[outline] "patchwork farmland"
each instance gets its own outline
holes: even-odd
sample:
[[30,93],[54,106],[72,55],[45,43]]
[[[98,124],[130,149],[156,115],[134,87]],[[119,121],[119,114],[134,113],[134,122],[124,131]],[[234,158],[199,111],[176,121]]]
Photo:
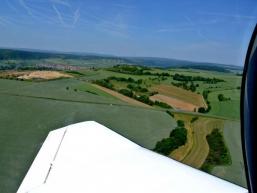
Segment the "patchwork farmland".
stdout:
[[[242,152],[234,152],[240,149],[240,122],[239,109],[241,77],[235,71],[222,72],[194,69],[172,68],[165,69],[152,67],[122,64],[111,65],[109,61],[107,66],[89,67],[68,68],[62,69],[54,69],[54,65],[50,65],[52,69],[37,69],[42,67],[38,66],[27,69],[0,70],[0,100],[1,104],[0,113],[0,156],[0,162],[2,166],[0,170],[0,189],[4,192],[15,192],[22,180],[49,131],[73,123],[90,120],[94,120],[104,125],[146,148],[152,150],[163,141],[172,140],[179,133],[186,131],[186,141],[168,153],[169,157],[201,170],[209,155],[210,147],[207,138],[215,129],[219,129],[225,145],[229,151],[229,155],[232,160],[231,164],[215,165],[209,173],[242,186],[246,186],[244,175]],[[60,62],[59,60],[49,59],[49,61]],[[223,101],[218,97],[223,94]],[[76,59],[71,61],[75,63]]]

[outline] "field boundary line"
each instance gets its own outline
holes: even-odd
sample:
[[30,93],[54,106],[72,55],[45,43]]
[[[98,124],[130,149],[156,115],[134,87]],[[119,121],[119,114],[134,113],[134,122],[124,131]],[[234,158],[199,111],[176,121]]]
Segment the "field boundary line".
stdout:
[[[168,110],[166,109],[161,109],[145,107],[133,105],[126,104],[108,103],[102,102],[84,101],[75,100],[65,99],[56,98],[46,97],[40,96],[26,95],[11,93],[1,92],[0,90],[0,95],[14,96],[18,97],[22,97],[38,99],[47,100],[58,101],[74,103],[89,104],[109,105],[120,106],[135,108],[148,110],[161,112],[165,112]],[[170,112],[178,114],[182,114],[196,116],[209,118],[216,119],[226,120],[240,122],[240,120],[231,118],[218,116],[205,114],[195,112],[191,112],[180,110],[169,109]]]

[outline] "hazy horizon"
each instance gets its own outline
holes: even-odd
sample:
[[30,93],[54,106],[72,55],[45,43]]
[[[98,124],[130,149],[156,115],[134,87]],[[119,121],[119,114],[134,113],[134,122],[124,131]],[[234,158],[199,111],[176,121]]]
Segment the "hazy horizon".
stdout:
[[109,57],[126,58],[146,58],[160,59],[175,60],[188,62],[197,63],[206,63],[222,65],[234,66],[239,67],[244,67],[239,65],[231,64],[219,63],[215,62],[197,61],[188,59],[172,58],[164,57],[146,56],[129,56],[108,54],[99,53],[89,52],[74,51],[68,52],[70,51],[49,50],[43,49],[25,48],[21,48],[5,47],[0,47],[0,49],[12,50],[16,51],[24,51],[42,53],[50,53],[65,54],[84,55],[89,55],[96,56]]
[[257,20],[256,12],[257,2],[253,0],[239,1],[229,0],[224,3],[222,0],[204,2],[196,0],[192,2],[182,1],[178,1],[172,2],[164,0],[156,2],[151,2],[144,0],[138,1],[134,0],[124,1],[111,0],[107,2],[98,0],[99,1],[87,0],[88,1],[76,0],[72,1],[66,0],[40,0],[36,1],[28,0],[4,0],[0,8],[0,46],[15,49],[31,49],[64,52],[90,53],[117,56],[120,57],[153,57],[193,61],[243,66],[246,52],[250,37]]

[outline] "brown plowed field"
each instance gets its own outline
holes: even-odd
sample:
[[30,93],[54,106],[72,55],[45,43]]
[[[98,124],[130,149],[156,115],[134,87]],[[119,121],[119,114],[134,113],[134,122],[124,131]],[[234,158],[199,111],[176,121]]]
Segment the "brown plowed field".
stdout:
[[70,75],[55,71],[33,71],[28,73],[27,73],[18,77],[20,79],[30,80],[31,79],[43,79],[48,80],[62,78],[71,78],[72,76]]
[[71,78],[72,76],[61,72],[55,71],[6,71],[2,73],[1,72],[0,77],[8,78],[9,77],[14,77],[20,79],[27,80],[38,79],[49,80],[61,78]]
[[190,111],[194,110],[194,107],[200,108],[198,107],[203,107],[207,108],[207,106],[202,96],[202,95],[194,93],[190,91],[185,90],[172,85],[156,85],[151,88],[152,91],[156,91],[162,96],[166,96],[171,98],[173,98],[169,100],[174,103],[173,105],[171,104],[169,105],[176,107],[176,105],[186,109],[191,109]]
[[174,108],[183,110],[188,111],[197,111],[197,110],[199,107],[190,103],[184,101],[179,99],[168,96],[166,96],[161,94],[157,94],[155,95],[150,97],[151,100],[156,101],[160,101],[168,104]]

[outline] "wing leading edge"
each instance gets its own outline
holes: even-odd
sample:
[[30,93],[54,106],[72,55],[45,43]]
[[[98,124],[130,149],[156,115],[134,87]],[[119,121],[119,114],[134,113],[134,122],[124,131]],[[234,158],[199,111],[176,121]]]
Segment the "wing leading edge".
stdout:
[[17,193],[58,193],[56,192],[68,193],[72,192],[77,193],[87,192],[94,193],[100,193],[104,192],[109,193],[141,193],[145,192],[150,193],[228,193],[244,193],[249,192],[243,188],[190,167],[141,147],[100,124],[93,121],[88,121],[72,125],[50,132],[29,170],[18,190]]

